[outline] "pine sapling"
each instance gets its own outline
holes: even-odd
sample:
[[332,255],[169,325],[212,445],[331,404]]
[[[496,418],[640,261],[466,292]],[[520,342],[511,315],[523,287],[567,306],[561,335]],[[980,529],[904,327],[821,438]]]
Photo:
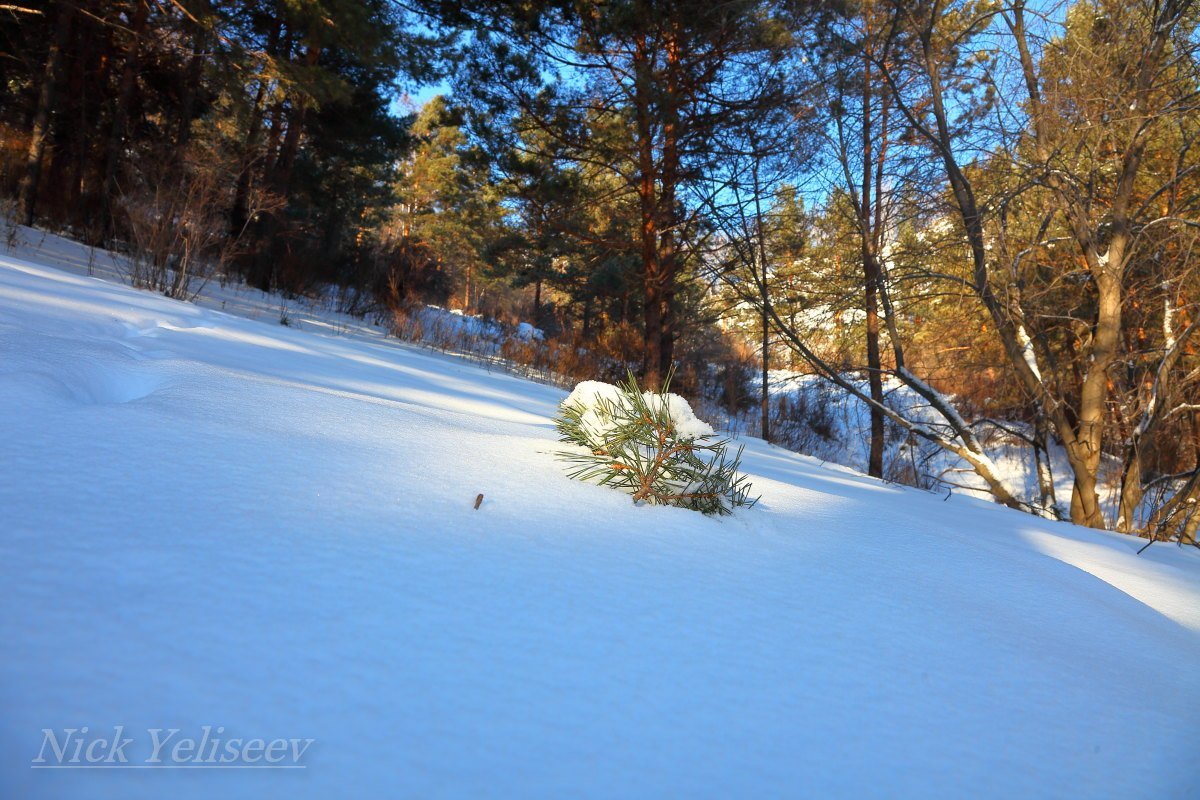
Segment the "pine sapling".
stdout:
[[634,501],[654,505],[671,505],[718,515],[730,514],[734,508],[753,506],[748,479],[738,473],[742,447],[731,458],[727,451],[729,440],[715,438],[711,428],[695,418],[685,400],[668,392],[670,377],[659,392],[641,391],[631,372],[626,382],[618,386],[592,382],[582,383],[561,407],[556,426],[562,442],[576,444],[583,450],[559,452],[559,457],[569,464],[569,477],[619,489],[631,495]]

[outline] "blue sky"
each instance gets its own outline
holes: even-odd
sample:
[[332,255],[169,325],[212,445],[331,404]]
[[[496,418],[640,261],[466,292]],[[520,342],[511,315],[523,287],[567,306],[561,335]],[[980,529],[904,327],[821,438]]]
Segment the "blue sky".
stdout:
[[414,110],[419,108],[434,97],[440,94],[448,94],[452,89],[447,82],[443,81],[421,87],[410,93],[404,92],[397,93],[393,98],[389,108],[390,113],[394,116],[404,116],[410,111],[407,107],[410,103]]

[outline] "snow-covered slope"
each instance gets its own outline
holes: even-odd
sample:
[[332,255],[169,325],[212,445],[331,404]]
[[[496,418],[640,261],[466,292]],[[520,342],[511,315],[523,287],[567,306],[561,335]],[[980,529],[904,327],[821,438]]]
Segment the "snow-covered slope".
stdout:
[[[671,508],[635,508],[623,494],[565,479],[549,419],[564,393],[363,334],[334,336],[238,318],[10,258],[0,258],[0,642],[0,795],[5,797],[576,796],[1200,797],[1195,738],[1200,728],[1200,554],[1158,544],[1137,558],[1138,540],[1050,523],[961,496],[948,499],[881,483],[749,440],[744,463],[763,499],[756,508],[719,520]],[[47,729],[111,730],[117,724],[131,737],[130,762],[144,760],[148,729],[220,727],[225,737],[314,738],[300,769],[32,769]]]

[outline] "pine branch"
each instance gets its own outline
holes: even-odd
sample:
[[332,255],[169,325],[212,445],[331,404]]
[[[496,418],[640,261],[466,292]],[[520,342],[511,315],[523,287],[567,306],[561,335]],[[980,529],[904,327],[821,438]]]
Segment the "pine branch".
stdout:
[[559,458],[568,464],[568,477],[618,489],[631,495],[635,503],[678,506],[710,514],[727,515],[736,507],[750,507],[758,500],[749,496],[751,485],[746,477],[738,473],[742,451],[740,447],[732,458],[726,453],[730,441],[706,435],[697,436],[680,433],[673,417],[668,393],[669,377],[660,392],[642,392],[631,373],[614,399],[598,397],[590,404],[564,403],[555,422],[562,442],[578,445],[582,451],[560,451]]

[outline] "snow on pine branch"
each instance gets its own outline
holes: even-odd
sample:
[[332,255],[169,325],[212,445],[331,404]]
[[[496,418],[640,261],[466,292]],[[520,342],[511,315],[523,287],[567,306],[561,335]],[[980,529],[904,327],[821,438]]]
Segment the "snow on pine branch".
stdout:
[[581,382],[561,405],[555,421],[562,442],[576,445],[580,449],[558,454],[570,466],[569,477],[616,488],[631,495],[636,503],[679,506],[709,514],[730,514],[734,508],[752,506],[757,500],[749,497],[750,483],[738,472],[742,450],[731,457],[727,454],[728,440],[716,439],[713,427],[696,417],[687,400],[667,391],[666,385],[661,392],[641,391],[631,373],[626,383],[619,386],[596,381]]

